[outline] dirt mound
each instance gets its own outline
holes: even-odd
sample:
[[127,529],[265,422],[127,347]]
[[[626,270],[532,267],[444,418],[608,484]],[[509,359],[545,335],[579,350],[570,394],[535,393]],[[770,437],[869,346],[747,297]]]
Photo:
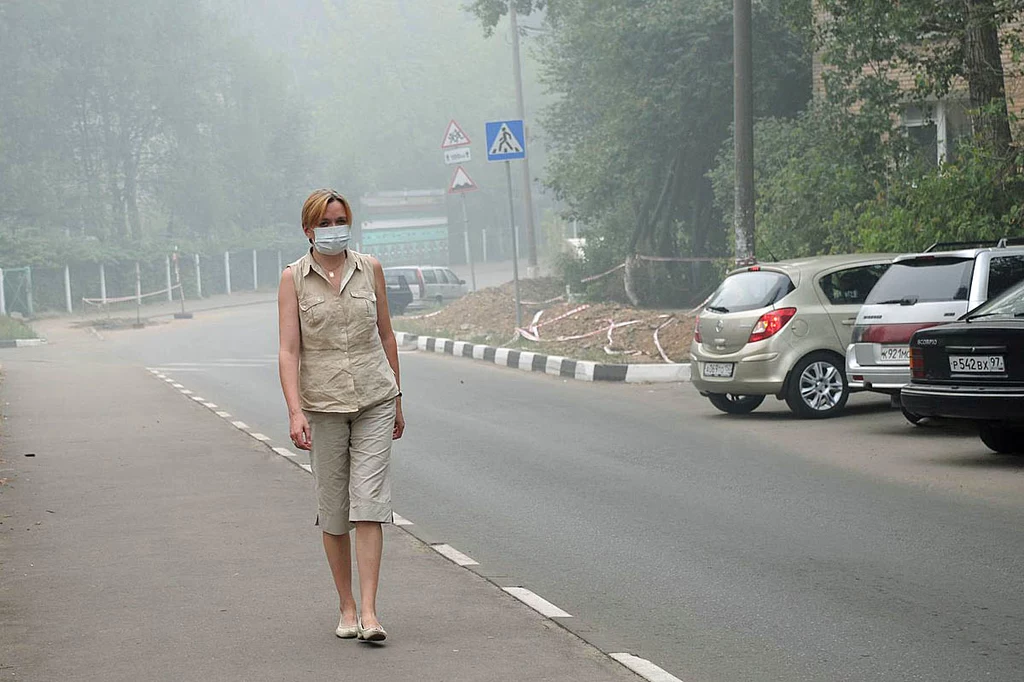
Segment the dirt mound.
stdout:
[[395,325],[399,330],[493,345],[507,346],[554,355],[613,363],[659,363],[664,361],[655,341],[655,332],[666,355],[674,362],[688,361],[694,321],[685,311],[637,309],[613,303],[587,303],[566,300],[563,289],[557,280],[550,278],[523,280],[521,287],[523,329],[518,334],[515,329],[514,289],[512,283],[472,293],[436,312],[425,315],[396,318]]

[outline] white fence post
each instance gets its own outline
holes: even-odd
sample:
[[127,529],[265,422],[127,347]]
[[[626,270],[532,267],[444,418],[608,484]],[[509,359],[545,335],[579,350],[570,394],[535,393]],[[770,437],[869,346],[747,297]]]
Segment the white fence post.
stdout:
[[254,291],[258,290],[258,259],[257,250],[253,248],[252,253],[252,261],[253,283],[253,289]]
[[73,313],[73,308],[71,292],[70,272],[68,264],[65,264],[64,273],[64,284],[66,308],[69,314]]
[[136,298],[137,306],[141,306],[141,272],[140,265],[137,260],[135,264],[136,292]]
[[101,302],[105,306],[107,302],[107,293],[105,273],[105,265],[101,262],[99,265],[100,283]]
[[226,293],[229,296],[232,292],[231,282],[230,265],[230,253],[225,250],[224,255],[225,285]]
[[482,258],[483,262],[488,262],[488,250],[487,231],[486,227],[481,230],[482,236]]
[[172,282],[171,273],[171,260],[170,256],[165,256],[165,263],[167,295],[168,302],[173,302]]
[[201,261],[200,256],[197,252],[194,256],[195,271],[196,277],[197,299],[201,299],[203,296],[202,290]]
[[4,279],[3,270],[4,269],[0,268],[0,315],[7,315],[6,304],[4,288]]

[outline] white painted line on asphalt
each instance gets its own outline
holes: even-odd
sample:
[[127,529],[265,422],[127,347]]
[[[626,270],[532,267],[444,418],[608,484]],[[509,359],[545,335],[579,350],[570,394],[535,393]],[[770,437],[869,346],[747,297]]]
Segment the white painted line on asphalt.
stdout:
[[232,425],[241,430],[248,430],[248,425],[241,421],[231,421]]
[[174,379],[167,377],[163,379],[165,382],[173,384],[174,383]]
[[215,409],[219,406],[218,405],[211,402],[204,402],[203,405],[208,408],[211,409]]
[[193,395],[189,397],[195,401],[201,403],[205,402],[205,398],[198,396]]
[[393,524],[397,526],[407,526],[414,525],[412,522],[396,513],[393,513]]
[[192,393],[192,391],[187,389],[179,389],[180,392],[185,395],[191,395]]
[[279,447],[272,448],[274,452],[284,457],[293,458],[298,456],[297,454],[285,448]]
[[185,387],[179,383],[173,382],[170,384],[175,388],[179,389],[183,389]]
[[458,565],[463,566],[480,565],[475,560],[446,544],[430,545],[436,551]]
[[229,413],[225,411],[217,411],[216,413],[219,417],[227,419],[233,416]]
[[628,653],[613,653],[609,656],[632,671],[651,682],[682,682],[682,680],[672,675],[658,666],[647,660]]
[[503,587],[502,589],[543,615],[550,618],[571,618],[571,614],[568,613],[529,590],[521,587]]
[[299,466],[305,470],[310,473],[312,473],[312,470],[311,465],[307,464],[302,464]]
[[262,442],[270,442],[271,438],[261,433],[249,433],[255,439]]

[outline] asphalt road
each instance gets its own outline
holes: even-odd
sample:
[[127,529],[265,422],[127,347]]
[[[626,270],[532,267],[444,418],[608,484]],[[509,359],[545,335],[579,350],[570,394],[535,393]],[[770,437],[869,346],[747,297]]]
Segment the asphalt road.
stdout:
[[[568,626],[600,647],[634,651],[688,682],[764,680],[1021,680],[1024,669],[1024,461],[991,455],[971,433],[946,426],[912,428],[878,398],[857,396],[847,417],[826,422],[799,422],[774,400],[746,419],[719,415],[687,385],[649,387],[589,384],[518,372],[451,357],[404,352],[402,359],[408,432],[395,454],[396,510],[479,562],[490,572],[512,577],[573,615]],[[122,361],[162,368],[190,389],[287,447],[286,417],[276,374],[276,318],[272,304],[217,312],[140,331],[109,334],[104,344]]]

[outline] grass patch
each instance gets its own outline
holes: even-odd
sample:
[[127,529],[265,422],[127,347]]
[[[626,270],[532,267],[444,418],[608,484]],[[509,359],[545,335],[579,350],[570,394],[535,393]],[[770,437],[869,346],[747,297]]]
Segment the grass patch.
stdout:
[[21,321],[7,316],[0,316],[0,340],[32,339],[37,338],[37,334],[27,325]]

